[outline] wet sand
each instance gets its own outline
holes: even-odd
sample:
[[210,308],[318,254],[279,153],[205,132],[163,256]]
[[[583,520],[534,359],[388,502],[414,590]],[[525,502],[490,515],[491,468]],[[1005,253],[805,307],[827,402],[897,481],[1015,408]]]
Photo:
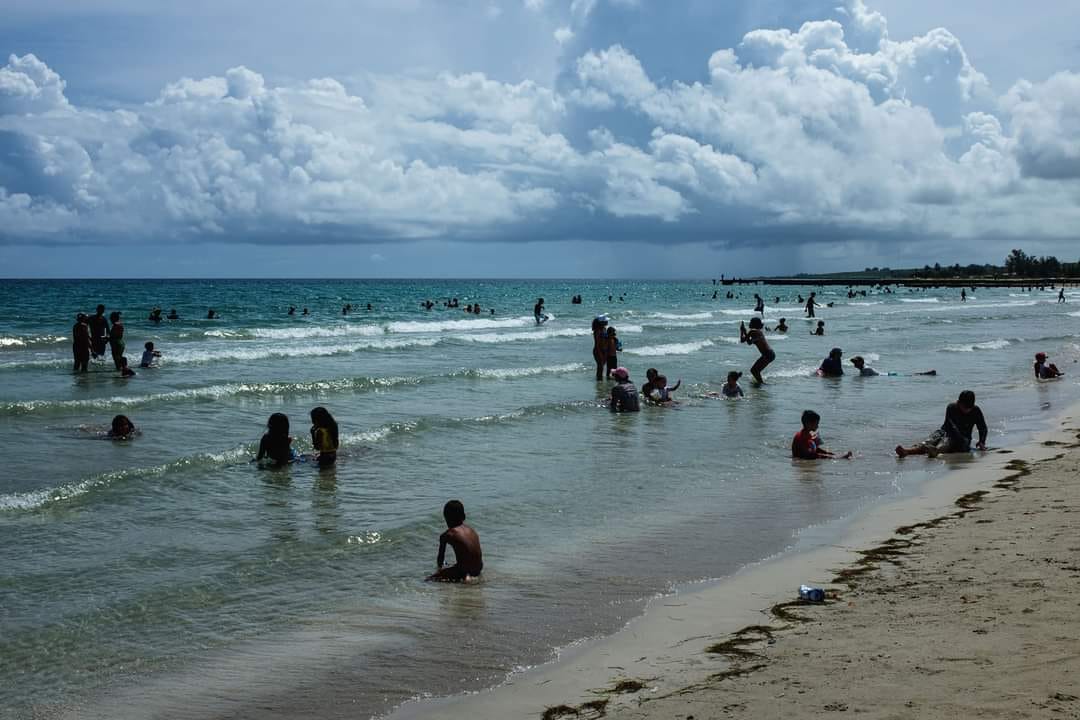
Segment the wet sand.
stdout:
[[[1080,537],[1076,532],[1080,509],[1080,423],[1074,410],[1061,418],[1061,428],[1014,452],[995,453],[943,479],[917,498],[874,509],[854,521],[841,545],[779,557],[710,587],[685,591],[655,601],[646,614],[612,638],[565,650],[559,662],[512,677],[500,688],[476,695],[403,707],[397,717],[450,717],[465,712],[479,718],[623,718],[628,719],[781,718],[849,712],[868,718],[1080,717]],[[793,598],[793,589],[803,580],[827,587],[830,598],[822,605],[806,605]]]

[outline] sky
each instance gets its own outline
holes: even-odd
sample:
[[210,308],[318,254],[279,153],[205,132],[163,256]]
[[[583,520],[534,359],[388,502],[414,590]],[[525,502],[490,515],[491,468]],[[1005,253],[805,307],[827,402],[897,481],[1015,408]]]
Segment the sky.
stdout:
[[5,0],[0,53],[0,277],[555,277],[702,278],[1001,261],[1012,246],[1073,261],[1080,258],[1080,44],[1080,4],[1065,0],[1026,5],[1012,0],[326,0],[305,3],[259,0],[148,3],[143,0]]

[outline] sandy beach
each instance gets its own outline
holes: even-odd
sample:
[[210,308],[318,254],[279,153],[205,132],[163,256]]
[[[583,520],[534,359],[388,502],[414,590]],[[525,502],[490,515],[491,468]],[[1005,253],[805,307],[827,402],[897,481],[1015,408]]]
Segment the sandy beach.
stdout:
[[[397,717],[445,718],[466,710],[475,717],[686,719],[741,717],[773,718],[848,712],[874,718],[999,717],[1080,717],[1080,627],[1075,620],[1080,601],[1080,549],[1074,512],[1079,506],[1080,426],[1069,412],[1060,419],[1060,430],[1042,435],[1017,451],[999,451],[927,488],[919,497],[871,510],[852,524],[842,544],[773,559],[712,587],[682,592],[655,601],[645,615],[612,638],[565,651],[559,662],[510,678],[506,684],[488,693],[403,707]],[[825,604],[807,605],[792,597],[799,578],[828,588]]]

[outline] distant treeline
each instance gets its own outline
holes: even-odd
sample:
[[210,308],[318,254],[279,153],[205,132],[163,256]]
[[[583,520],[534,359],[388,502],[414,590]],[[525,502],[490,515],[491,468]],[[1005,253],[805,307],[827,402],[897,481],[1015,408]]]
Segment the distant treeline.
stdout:
[[869,267],[862,271],[825,274],[800,274],[794,277],[845,278],[857,279],[864,278],[894,278],[899,279],[916,278],[937,279],[960,278],[1080,278],[1080,262],[1063,262],[1053,256],[1031,256],[1020,249],[1013,249],[1002,265],[978,264],[944,266],[938,263],[920,268],[894,269],[887,267]]

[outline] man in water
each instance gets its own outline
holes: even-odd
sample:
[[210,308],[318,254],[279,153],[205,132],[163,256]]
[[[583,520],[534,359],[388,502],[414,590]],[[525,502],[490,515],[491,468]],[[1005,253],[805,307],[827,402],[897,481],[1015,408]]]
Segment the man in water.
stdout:
[[827,358],[824,359],[818,370],[818,374],[824,377],[841,377],[844,373],[842,363],[842,350],[839,348],[832,348]]
[[988,433],[986,422],[980,408],[976,405],[974,391],[966,390],[960,393],[958,401],[947,406],[943,425],[935,431],[921,444],[909,447],[899,445],[894,449],[899,457],[924,454],[934,457],[941,453],[955,453],[970,452],[973,428],[979,429],[979,438],[975,448],[982,450],[986,449],[985,443]]
[[548,316],[543,314],[543,298],[537,298],[537,303],[532,306],[532,317],[536,318],[537,324],[538,325],[548,319]]
[[811,292],[809,298],[807,299],[805,307],[806,311],[806,316],[809,318],[815,318],[815,307],[819,306],[815,299],[816,297],[816,292]]
[[88,367],[91,351],[91,337],[86,315],[82,313],[78,313],[75,324],[73,327],[73,341],[74,371],[84,373],[88,372]]
[[103,357],[108,343],[109,333],[109,324],[108,320],[105,316],[105,305],[99,304],[96,309],[95,315],[88,319],[88,323],[91,337],[91,347],[93,358]]
[[1062,287],[1059,291],[1058,299],[1058,303],[1065,303],[1066,301],[1064,290]]

